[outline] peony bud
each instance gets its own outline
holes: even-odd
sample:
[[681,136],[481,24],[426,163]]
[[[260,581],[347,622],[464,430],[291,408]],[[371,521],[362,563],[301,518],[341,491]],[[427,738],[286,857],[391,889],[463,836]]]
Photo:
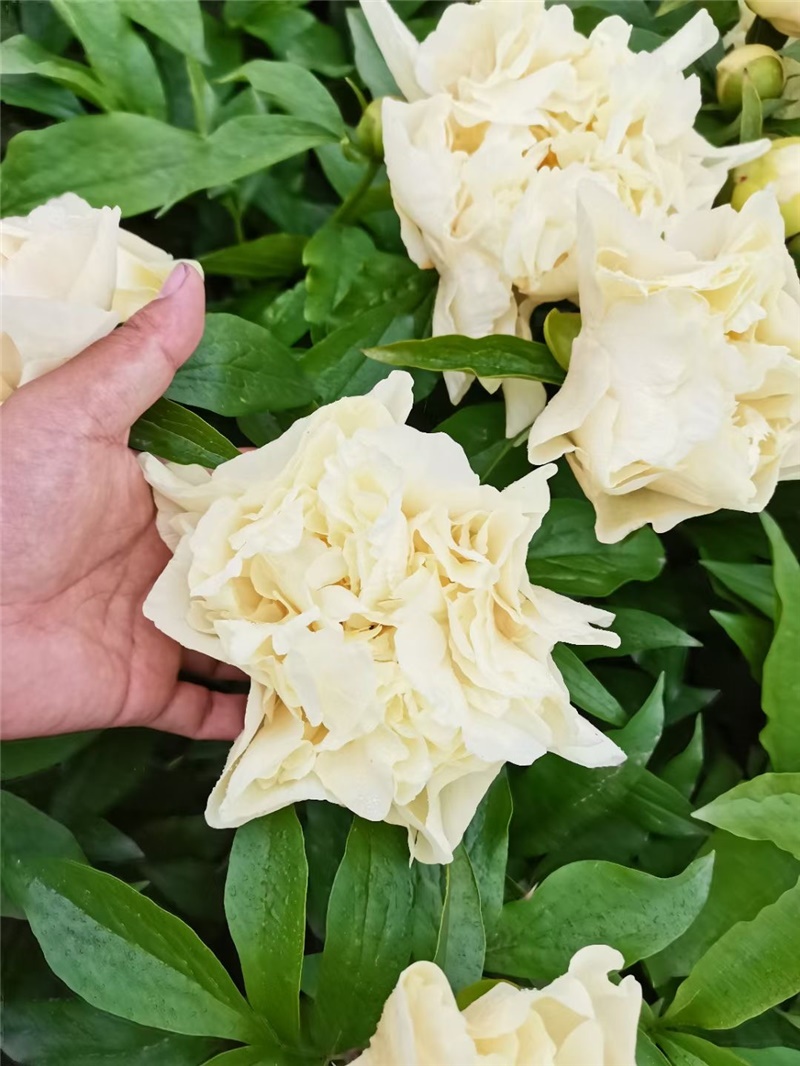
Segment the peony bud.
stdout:
[[383,161],[383,139],[382,120],[381,116],[383,100],[379,98],[372,101],[364,111],[355,131],[354,141],[358,149],[368,158],[379,161]]
[[770,186],[776,195],[784,221],[787,239],[800,232],[800,135],[775,140],[766,154],[748,164],[744,164],[733,171],[734,186],[731,201],[733,207],[738,211],[756,191]]
[[785,79],[782,61],[773,49],[764,44],[750,44],[733,50],[721,60],[716,69],[716,89],[719,102],[725,111],[734,112],[742,108],[743,82],[745,72],[749,76],[760,98],[767,99],[779,97],[783,89]]
[[800,0],[746,0],[747,5],[755,14],[769,22],[777,31],[790,37],[800,37]]

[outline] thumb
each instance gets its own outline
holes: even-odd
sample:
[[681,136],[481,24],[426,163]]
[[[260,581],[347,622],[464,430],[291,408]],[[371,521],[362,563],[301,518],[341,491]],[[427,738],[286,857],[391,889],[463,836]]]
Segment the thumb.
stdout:
[[176,371],[194,352],[203,334],[205,301],[203,281],[195,269],[185,264],[178,264],[167,279],[158,297],[131,317],[126,324],[92,345],[74,359],[40,380],[56,393],[62,406],[69,407],[75,423],[88,421],[110,436],[125,436],[138,417],[166,392]]

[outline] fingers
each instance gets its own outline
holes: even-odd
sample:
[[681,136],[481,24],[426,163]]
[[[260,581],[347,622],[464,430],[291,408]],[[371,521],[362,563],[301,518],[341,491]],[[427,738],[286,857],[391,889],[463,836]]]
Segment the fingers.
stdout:
[[138,312],[124,325],[57,370],[40,380],[41,390],[48,389],[61,410],[69,410],[74,425],[87,425],[109,436],[126,436],[132,423],[166,391],[176,371],[195,350],[203,334],[205,297],[202,279],[194,269],[184,264],[178,264],[166,282],[159,297]]
[[194,651],[182,649],[181,662],[181,670],[197,679],[208,679],[216,681],[232,681],[249,682],[249,678],[245,673],[234,666],[219,661],[207,655]]
[[147,722],[140,723],[152,728],[201,740],[232,740],[241,733],[247,696],[215,692],[199,685],[188,682],[178,682],[169,703],[155,718],[151,717]]

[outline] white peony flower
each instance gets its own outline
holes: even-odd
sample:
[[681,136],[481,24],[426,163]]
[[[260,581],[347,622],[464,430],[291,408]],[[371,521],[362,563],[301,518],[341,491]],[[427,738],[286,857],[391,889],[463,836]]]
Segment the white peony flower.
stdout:
[[608,946],[588,946],[575,953],[567,973],[540,990],[521,989],[501,981],[460,1013],[445,974],[432,962],[419,962],[407,967],[387,1001],[378,1028],[368,1048],[353,1062],[359,1066],[575,1066],[635,1066],[635,1047],[642,996],[640,986],[632,975],[625,978],[617,985],[610,981],[607,973],[624,965],[623,955]]
[[[428,40],[418,43],[385,0],[361,0],[377,42],[408,103],[386,99],[383,112],[384,152],[393,195],[408,253],[420,267],[435,267],[441,276],[433,322],[433,334],[458,333],[474,337],[500,332],[530,338],[528,319],[537,303],[577,297],[576,237],[576,189],[588,178],[610,190],[630,209],[660,231],[672,213],[710,207],[726,179],[729,168],[763,153],[767,141],[718,150],[692,129],[701,104],[699,81],[681,72],[718,41],[718,33],[705,10],[654,52],[635,54],[628,45],[631,27],[616,15],[603,20],[587,38],[573,29],[571,9],[559,4],[546,10],[542,0],[482,0],[475,4],[451,3]],[[519,406],[507,433],[512,436],[537,416],[545,399],[542,387],[527,382],[527,407]],[[446,374],[452,401],[458,402],[473,378]]]
[[772,193],[756,193],[738,213],[728,206],[672,218],[663,241],[615,199],[589,183],[582,188],[579,244],[581,331],[574,343],[566,382],[531,429],[528,457],[537,464],[565,455],[597,514],[596,534],[602,542],[613,542],[648,522],[661,533],[687,518],[727,508],[752,512],[763,510],[779,480],[800,475],[800,282],[783,242],[783,221]]
[[301,799],[324,799],[348,807],[361,817],[407,826],[412,854],[424,862],[449,862],[483,794],[506,760],[526,766],[549,750],[586,766],[622,762],[623,752],[575,711],[550,653],[557,642],[617,645],[617,636],[592,627],[608,625],[613,616],[529,584],[525,567],[527,546],[549,505],[548,470],[534,472],[502,492],[479,483],[459,445],[444,434],[425,435],[403,424],[413,404],[411,375],[395,372],[366,396],[343,399],[297,422],[278,440],[207,472],[198,467],[178,467],[144,455],[142,468],[155,491],[160,531],[175,554],[145,603],[145,614],[176,641],[244,669],[253,680],[244,726],[209,802],[207,816],[212,826],[235,826]]
[[58,367],[112,330],[156,296],[175,264],[171,255],[119,227],[120,208],[93,208],[75,194],[67,193],[37,208],[25,217],[8,217],[0,220],[0,284],[3,328],[1,353],[0,402],[17,388]]

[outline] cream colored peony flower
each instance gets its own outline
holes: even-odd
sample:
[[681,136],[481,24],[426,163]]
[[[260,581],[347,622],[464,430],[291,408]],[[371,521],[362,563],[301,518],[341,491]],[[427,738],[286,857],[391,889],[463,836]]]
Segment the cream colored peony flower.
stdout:
[[[616,15],[602,21],[588,38],[574,30],[571,10],[562,4],[545,9],[543,0],[482,0],[475,4],[453,3],[446,9],[435,31],[420,45],[384,0],[362,0],[363,12],[407,102],[385,100],[382,128],[387,168],[408,254],[421,267],[435,267],[441,276],[433,320],[433,335],[458,333],[474,337],[500,332],[529,338],[529,314],[538,303],[577,297],[576,236],[576,189],[589,178],[604,187],[660,232],[673,213],[711,206],[731,167],[762,154],[767,141],[718,150],[692,129],[702,101],[697,76],[684,77],[683,70],[717,42],[719,33],[705,10],[654,52],[635,54],[629,47],[630,26]],[[519,403],[506,431],[513,436],[540,412],[545,393],[536,383],[526,383],[525,403]],[[451,399],[457,403],[471,383],[471,376],[447,374]]]
[[119,208],[93,208],[75,194],[67,193],[37,208],[25,217],[10,217],[0,220],[0,284],[3,326],[1,353],[0,402],[19,387],[59,366],[108,333],[155,297],[175,264],[172,256],[119,227]]
[[771,23],[777,31],[790,37],[800,37],[800,0],[747,0],[748,6],[755,14]]
[[460,1013],[444,973],[431,962],[419,962],[407,967],[387,1001],[378,1028],[368,1048],[352,1066],[582,1066],[635,1066],[635,1044],[642,997],[640,985],[629,975],[617,985],[608,980],[608,972],[625,964],[620,952],[605,946],[588,946],[575,954],[566,973],[541,990],[522,989],[500,982]]
[[548,470],[534,472],[502,492],[479,483],[459,445],[444,434],[425,435],[403,424],[412,407],[412,378],[397,371],[366,396],[343,399],[297,422],[278,440],[209,471],[163,464],[149,455],[141,460],[155,493],[160,531],[175,554],[145,603],[145,614],[176,641],[244,669],[253,680],[244,726],[209,802],[207,816],[213,826],[235,826],[301,799],[324,799],[348,807],[361,817],[407,826],[412,854],[424,862],[449,862],[483,794],[506,760],[526,766],[549,750],[588,767],[622,762],[624,753],[575,711],[550,653],[556,642],[616,645],[617,636],[592,627],[608,625],[613,616],[529,584],[525,567],[527,546],[549,505]]
[[597,514],[596,534],[602,542],[613,542],[648,522],[661,533],[687,518],[726,508],[753,512],[763,510],[779,480],[800,476],[800,282],[783,242],[783,222],[773,195],[764,191],[753,196],[738,213],[728,206],[675,217],[663,241],[607,194],[588,183],[581,191],[580,281],[581,331],[574,343],[566,382],[534,425],[529,438],[529,457],[536,464],[565,455]]

